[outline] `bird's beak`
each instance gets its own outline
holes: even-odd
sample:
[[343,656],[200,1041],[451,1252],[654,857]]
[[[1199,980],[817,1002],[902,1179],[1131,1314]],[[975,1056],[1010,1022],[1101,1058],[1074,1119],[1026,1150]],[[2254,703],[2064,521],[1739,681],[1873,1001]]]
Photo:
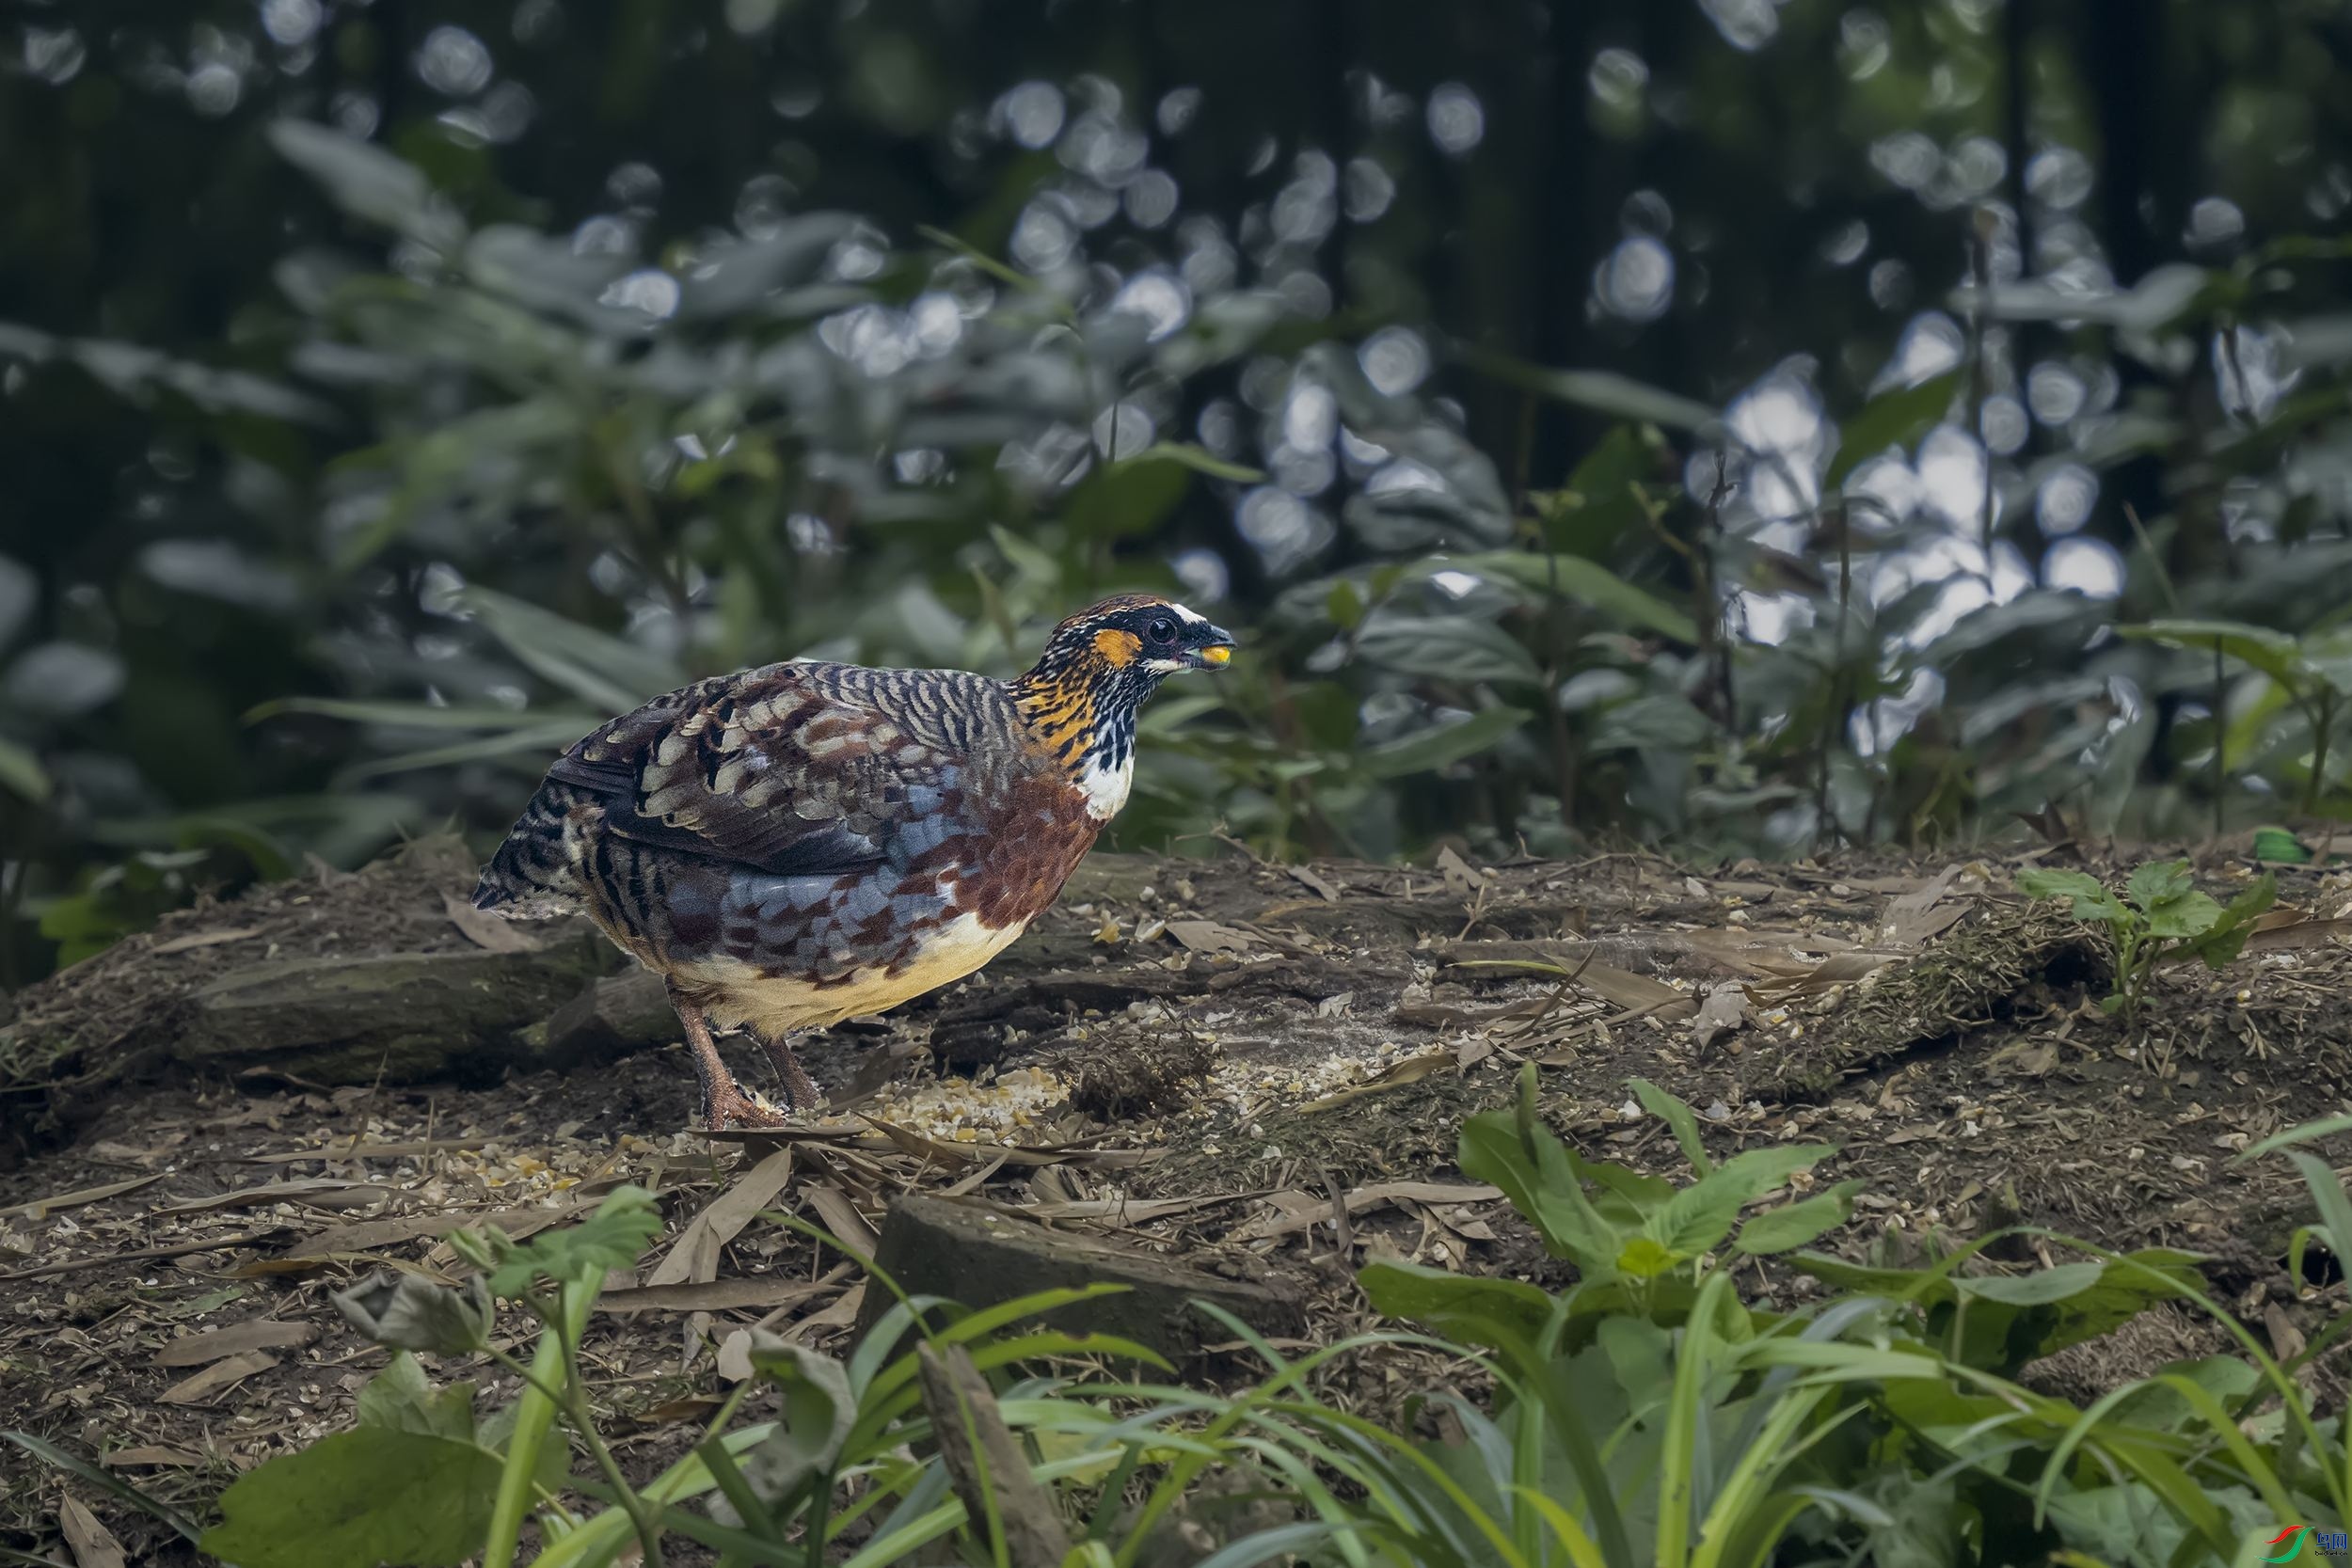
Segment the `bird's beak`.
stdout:
[[1199,633],[1200,644],[1189,651],[1187,662],[1191,668],[1216,670],[1226,666],[1233,653],[1233,641],[1231,634],[1214,626],[1201,627]]

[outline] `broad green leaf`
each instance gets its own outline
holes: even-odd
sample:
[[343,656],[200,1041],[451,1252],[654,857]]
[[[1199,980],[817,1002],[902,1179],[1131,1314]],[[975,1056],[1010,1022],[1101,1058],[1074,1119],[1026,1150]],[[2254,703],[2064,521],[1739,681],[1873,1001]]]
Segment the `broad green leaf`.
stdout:
[[461,1381],[436,1391],[413,1354],[403,1349],[359,1391],[355,1404],[358,1425],[406,1432],[461,1442],[473,1442],[475,1435],[474,1384]]
[[1537,1227],[1550,1251],[1574,1260],[1589,1276],[1606,1277],[1613,1274],[1623,1238],[1588,1198],[1568,1160],[1565,1146],[1547,1129],[1524,1130],[1518,1115],[1495,1111],[1468,1118],[1458,1140],[1457,1163],[1466,1174],[1502,1188],[1519,1213]]
[[666,657],[650,649],[607,634],[516,598],[477,586],[465,589],[459,600],[525,666],[597,711],[608,714],[627,712],[651,697],[685,685],[685,673]]
[[2236,960],[2253,931],[2255,920],[2276,903],[2277,884],[2276,874],[2265,871],[2219,911],[2219,917],[2196,943],[2194,949],[2209,967],[2217,969]]
[[1634,1236],[1620,1248],[1616,1262],[1618,1270],[1631,1278],[1649,1279],[1672,1270],[1682,1259],[1683,1255],[1673,1252],[1649,1236]]
[[2061,1301],[2080,1294],[2100,1283],[2107,1266],[2095,1261],[2062,1263],[2020,1275],[1963,1276],[1955,1280],[1956,1289],[1964,1296],[2013,1306],[2037,1306]]
[[633,1266],[650,1239],[661,1229],[661,1217],[650,1193],[641,1187],[627,1184],[609,1193],[596,1212],[577,1225],[543,1231],[526,1243],[516,1243],[494,1227],[453,1232],[450,1244],[478,1267],[490,1271],[487,1289],[501,1299],[518,1299],[539,1279],[563,1284],[600,1281],[611,1270]]
[[1485,752],[1519,729],[1534,716],[1526,710],[1508,705],[1484,709],[1454,723],[1435,727],[1365,751],[1360,759],[1365,769],[1375,779],[1387,779],[1442,768],[1468,757]]
[[2265,827],[2256,831],[2253,841],[2252,857],[2257,863],[2296,864],[2310,863],[2313,859],[2313,852],[2302,844],[2291,831],[2275,827]]
[[1734,1243],[1735,1250],[1748,1255],[1772,1255],[1790,1251],[1812,1243],[1851,1217],[1852,1198],[1866,1183],[1852,1179],[1791,1204],[1756,1214],[1742,1226]]
[[771,1436],[741,1459],[743,1477],[762,1502],[774,1506],[794,1497],[810,1478],[831,1470],[854,1425],[859,1411],[846,1369],[837,1360],[763,1330],[753,1330],[750,1358],[755,1374],[783,1390],[783,1410]]
[[1944,418],[1965,373],[1957,369],[1914,386],[1890,389],[1873,398],[1841,425],[1839,448],[1821,483],[1824,493],[1836,491],[1849,475],[1865,461],[1893,448],[1908,448],[1927,435]]
[[2158,641],[2173,647],[2219,650],[2291,689],[2297,686],[2296,645],[2294,637],[2271,629],[2243,623],[2214,620],[2163,619],[2142,625],[2115,627],[2119,636]]
[[1078,537],[1089,540],[1105,540],[1149,533],[1158,526],[1182,499],[1190,483],[1193,467],[1175,458],[1172,449],[1154,447],[1100,467],[1074,488],[1064,511],[1065,521]]
[[47,800],[53,786],[47,773],[32,750],[0,736],[0,787],[5,787],[27,801],[37,804]]
[[[405,1363],[414,1371],[408,1351],[452,1355],[479,1352],[487,1342],[495,1310],[488,1283],[474,1275],[460,1286],[442,1285],[424,1275],[379,1271],[361,1283],[330,1298],[339,1311],[366,1339],[401,1351],[385,1375],[391,1375]],[[400,1385],[387,1385],[387,1398],[399,1397]]]
[[1527,391],[1617,418],[1694,432],[1714,428],[1720,421],[1718,411],[1708,405],[1610,372],[1547,369],[1475,345],[1455,344],[1453,355],[1478,372]]
[[1729,1234],[1745,1204],[1784,1184],[1792,1173],[1808,1168],[1837,1152],[1831,1146],[1780,1146],[1746,1150],[1723,1163],[1710,1174],[1677,1193],[1650,1223],[1650,1233],[1671,1251],[1689,1257],[1708,1252]]
[[1629,1086],[1643,1107],[1667,1123],[1688,1161],[1699,1176],[1705,1177],[1714,1168],[1704,1148],[1696,1117],[1688,1105],[1676,1097],[1646,1080],[1637,1078],[1629,1081]]
[[1540,686],[1542,672],[1526,646],[1493,621],[1467,616],[1418,616],[1381,611],[1373,615],[1357,636],[1356,651],[1364,660],[1405,673],[1469,683],[1493,682],[1526,687]]
[[2126,886],[2126,895],[2143,910],[2152,911],[2158,905],[2185,895],[2193,887],[2191,868],[2185,860],[2145,863],[2133,870]]
[[2221,908],[2215,900],[2201,892],[2191,891],[2151,906],[2147,909],[2148,927],[2151,936],[2170,940],[2183,940],[2200,937],[2211,929],[2220,917]]
[[1719,736],[1715,721],[1682,696],[1655,691],[1604,708],[1593,731],[1590,743],[1594,751],[1661,749],[1685,752],[1708,745]]
[[463,227],[444,205],[437,201],[423,172],[380,147],[311,121],[281,118],[268,126],[268,137],[280,155],[319,182],[332,200],[350,214],[440,249],[451,249],[463,235]]
[[454,1568],[481,1551],[501,1471],[500,1457],[472,1443],[385,1427],[366,1426],[329,1436],[302,1450],[263,1464],[233,1482],[218,1500],[224,1522],[202,1536],[201,1551],[244,1568],[374,1568],[391,1562],[413,1568]]
[[2037,868],[2021,869],[2016,875],[2016,886],[2028,896],[2039,899],[2063,897],[2067,898],[2094,899],[2107,895],[2107,890],[2097,879],[2080,871]]
[[1554,1312],[1554,1298],[1535,1285],[1497,1276],[1468,1275],[1400,1260],[1371,1263],[1359,1272],[1359,1282],[1374,1307],[1387,1316],[1419,1323],[1447,1336],[1491,1348],[1502,1348],[1506,1343],[1534,1344]]
[[1613,620],[1651,630],[1687,645],[1698,642],[1698,627],[1689,612],[1629,582],[1595,561],[1570,554],[1545,555],[1525,551],[1497,551],[1434,559],[1429,570],[1458,570],[1509,582],[1542,596],[1555,592],[1566,599],[1586,606]]

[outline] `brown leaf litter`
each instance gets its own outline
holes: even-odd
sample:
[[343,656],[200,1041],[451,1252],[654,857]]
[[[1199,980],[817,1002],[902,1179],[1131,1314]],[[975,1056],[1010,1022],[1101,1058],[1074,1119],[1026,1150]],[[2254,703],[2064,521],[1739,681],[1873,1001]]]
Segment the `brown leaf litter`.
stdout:
[[[781,1133],[689,1133],[691,1078],[674,1041],[567,1073],[533,1071],[489,1085],[289,1082],[283,1074],[75,1087],[97,1114],[0,1179],[0,1425],[39,1432],[199,1513],[235,1473],[348,1423],[355,1392],[387,1359],[342,1323],[327,1295],[377,1265],[455,1278],[451,1229],[492,1222],[518,1234],[567,1221],[624,1180],[656,1192],[669,1227],[627,1279],[614,1279],[584,1348],[599,1402],[635,1470],[674,1458],[740,1366],[754,1329],[837,1351],[848,1343],[865,1299],[857,1266],[771,1218],[790,1213],[866,1251],[901,1194],[955,1194],[1206,1266],[1281,1271],[1307,1291],[1316,1336],[1370,1325],[1348,1267],[1376,1256],[1552,1280],[1560,1274],[1495,1194],[1452,1165],[1461,1117],[1505,1103],[1520,1063],[1540,1063],[1545,1114],[1590,1154],[1679,1175],[1675,1140],[1627,1092],[1638,1075],[1690,1102],[1717,1155],[1789,1139],[1842,1146],[1809,1180],[1870,1183],[1839,1249],[1885,1253],[2026,1220],[2117,1246],[2166,1242],[2213,1254],[2216,1289],[2274,1341],[2308,1331],[2318,1305],[2278,1263],[2300,1195],[2282,1162],[2231,1163],[2239,1148],[2292,1123],[2352,1108],[2352,960],[2343,941],[2352,889],[2341,874],[2288,871],[2281,916],[2222,974],[2187,964],[2163,972],[2137,1032],[2097,1013],[2105,959],[2078,927],[2014,897],[2007,864],[1862,859],[1710,874],[1642,855],[1481,864],[1457,850],[1435,869],[1094,859],[1057,910],[973,982],[809,1041],[803,1059],[850,1103]],[[354,878],[303,880],[183,916],[24,994],[15,1037],[67,1042],[56,1064],[169,1020],[190,989],[273,955],[482,954],[443,897],[462,892],[471,863],[424,847]],[[47,1550],[75,1507],[138,1562],[191,1560],[115,1501],[44,1474],[0,1503],[0,1542]],[[1341,1364],[1324,1391],[1345,1405],[1386,1410],[1413,1371]],[[433,1375],[478,1380],[485,1410],[516,1392],[493,1363],[455,1357]],[[2141,1370],[2129,1348],[2050,1370],[2095,1386]],[[2224,895],[2243,871],[2216,861],[2207,881]],[[2152,1325],[2142,1349],[2178,1349]]]

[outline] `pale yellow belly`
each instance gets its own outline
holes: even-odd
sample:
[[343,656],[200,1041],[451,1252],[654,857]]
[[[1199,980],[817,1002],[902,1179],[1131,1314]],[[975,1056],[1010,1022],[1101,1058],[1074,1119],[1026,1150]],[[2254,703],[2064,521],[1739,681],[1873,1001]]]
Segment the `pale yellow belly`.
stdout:
[[858,972],[844,981],[820,987],[794,978],[764,975],[751,966],[731,958],[715,958],[696,964],[676,976],[687,987],[708,997],[707,1006],[712,1023],[721,1030],[748,1026],[770,1039],[802,1029],[827,1026],[849,1018],[877,1014],[977,971],[1020,935],[1026,923],[990,930],[967,913],[940,929],[922,944],[912,960],[893,974],[881,966]]

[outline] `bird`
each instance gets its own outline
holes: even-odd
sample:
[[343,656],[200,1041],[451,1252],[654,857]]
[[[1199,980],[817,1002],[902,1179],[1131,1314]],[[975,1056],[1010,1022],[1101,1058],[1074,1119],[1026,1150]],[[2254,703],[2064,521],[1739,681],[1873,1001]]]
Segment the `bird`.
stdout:
[[[1108,597],[1059,623],[1032,668],[1009,681],[961,671],[886,669],[813,660],[776,663],[691,683],[598,726],[558,757],[478,879],[474,907],[522,921],[582,913],[627,955],[663,978],[697,1074],[701,1122],[711,1130],[782,1126],[821,1100],[788,1042],[794,1033],[882,1011],[978,971],[1044,911],[1131,792],[1138,710],[1168,674],[1226,667],[1234,639],[1197,611],[1152,593]],[[785,1109],[739,1083],[718,1052],[715,1034],[750,1033],[782,1081]]]

